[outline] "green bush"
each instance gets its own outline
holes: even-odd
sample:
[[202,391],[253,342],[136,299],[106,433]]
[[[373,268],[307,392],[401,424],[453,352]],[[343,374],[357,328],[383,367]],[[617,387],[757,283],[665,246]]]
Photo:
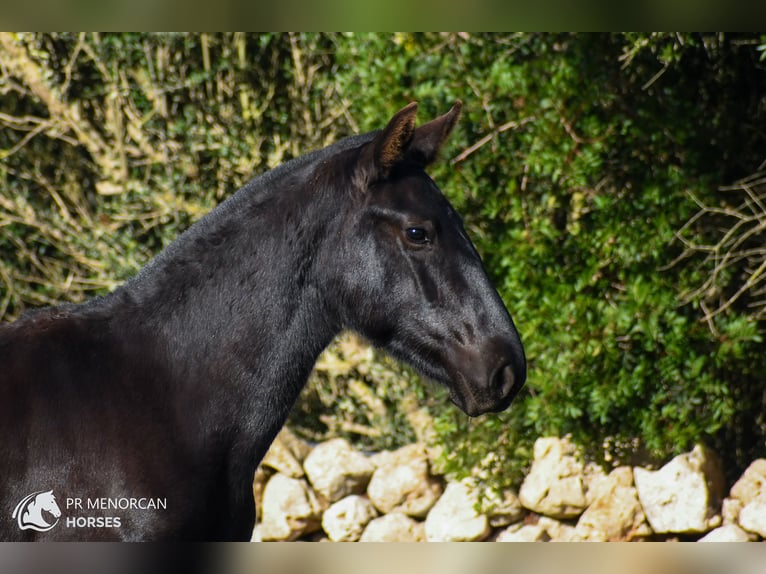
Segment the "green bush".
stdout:
[[[750,254],[723,267],[705,248],[736,224],[723,213],[756,209],[764,189],[732,184],[758,171],[763,161],[766,78],[760,60],[766,40],[758,35],[328,34],[135,34],[6,34],[1,36],[0,193],[0,313],[11,319],[28,307],[87,297],[114,287],[253,173],[348,134],[376,128],[409,100],[419,99],[421,120],[445,112],[456,99],[464,100],[464,118],[432,174],[460,212],[520,330],[529,358],[529,382],[509,412],[470,420],[447,403],[444,391],[422,384],[410,373],[341,339],[322,360],[290,421],[312,438],[344,433],[366,448],[390,447],[413,439],[414,399],[430,412],[447,471],[459,475],[473,473],[496,487],[519,483],[537,435],[570,433],[592,457],[623,461],[637,454],[662,459],[705,440],[725,457],[732,473],[766,450],[763,392],[766,367],[756,271],[762,254],[763,231],[752,227],[733,229],[750,234],[740,245]],[[722,304],[747,285],[753,288],[722,309]]]
[[438,431],[449,455],[446,468],[460,475],[472,471],[495,483],[518,484],[536,436],[571,433],[594,457],[622,461],[638,453],[660,460],[702,441],[713,443],[726,458],[732,473],[764,450],[763,387],[766,362],[762,342],[762,324],[742,306],[715,317],[713,330],[703,317],[698,300],[683,297],[705,278],[706,269],[685,258],[676,234],[699,209],[692,196],[714,203],[720,201],[719,185],[752,172],[764,160],[763,103],[766,76],[757,66],[759,37],[676,35],[536,35],[470,36],[427,35],[355,38],[337,54],[339,84],[358,89],[361,108],[372,109],[392,91],[391,77],[404,97],[391,101],[389,112],[410,98],[426,101],[426,116],[446,108],[457,96],[465,100],[466,113],[457,136],[435,176],[460,211],[520,329],[530,361],[528,389],[503,415],[471,421],[453,408],[435,408]]

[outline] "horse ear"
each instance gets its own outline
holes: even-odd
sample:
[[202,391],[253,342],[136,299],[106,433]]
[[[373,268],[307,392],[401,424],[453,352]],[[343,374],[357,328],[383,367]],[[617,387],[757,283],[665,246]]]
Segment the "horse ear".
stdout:
[[462,107],[462,103],[459,99],[447,113],[417,128],[414,132],[407,154],[409,158],[425,167],[435,160],[442,146],[454,128],[459,118]]
[[383,179],[389,175],[393,167],[403,160],[414,133],[415,118],[417,111],[417,102],[412,102],[395,114],[384,129],[380,131],[368,145],[364,159],[364,166],[371,179]]

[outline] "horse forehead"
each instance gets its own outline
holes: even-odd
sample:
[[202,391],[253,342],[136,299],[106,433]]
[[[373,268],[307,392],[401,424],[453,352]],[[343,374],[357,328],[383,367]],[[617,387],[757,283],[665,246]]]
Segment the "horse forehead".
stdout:
[[404,211],[415,211],[433,217],[440,215],[446,216],[452,219],[454,211],[443,193],[431,179],[425,174],[417,174],[404,177],[394,181],[388,182],[382,188],[378,198],[381,202],[386,203],[392,208]]
[[46,491],[38,494],[33,498],[32,502],[37,503],[46,503],[55,502],[55,497],[52,491]]

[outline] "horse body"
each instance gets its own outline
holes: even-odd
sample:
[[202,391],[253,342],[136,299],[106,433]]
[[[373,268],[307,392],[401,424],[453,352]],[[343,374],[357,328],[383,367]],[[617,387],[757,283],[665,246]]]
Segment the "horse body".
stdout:
[[[0,501],[11,508],[30,491],[52,490],[60,500],[79,498],[167,497],[167,508],[122,512],[120,528],[58,527],[46,533],[19,530],[11,520],[0,517],[0,539],[249,540],[254,521],[252,474],[285,420],[320,353],[343,328],[353,329],[448,387],[453,401],[470,415],[505,409],[526,378],[523,351],[509,314],[489,282],[458,217],[424,171],[457,119],[459,108],[415,130],[413,104],[398,113],[384,130],[348,139],[288,163],[249,183],[183,234],[131,280],[111,294],[85,303],[35,311],[0,329],[0,458],[3,462]],[[108,516],[102,508],[90,510],[92,516]]]

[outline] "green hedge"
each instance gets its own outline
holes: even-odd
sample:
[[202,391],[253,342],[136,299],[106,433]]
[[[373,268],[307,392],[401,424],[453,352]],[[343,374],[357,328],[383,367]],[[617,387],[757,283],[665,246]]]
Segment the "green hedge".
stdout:
[[761,58],[766,41],[758,35],[327,34],[117,35],[2,35],[0,53],[3,65],[0,143],[0,239],[1,313],[12,319],[26,307],[82,298],[109,289],[131,274],[188,225],[254,173],[348,134],[376,128],[408,100],[419,99],[422,120],[445,111],[457,98],[465,101],[464,118],[432,174],[459,210],[521,332],[530,362],[527,389],[506,413],[470,420],[447,403],[444,392],[390,363],[336,345],[316,373],[290,421],[314,436],[344,433],[367,447],[392,446],[414,436],[405,423],[415,398],[432,413],[448,471],[460,475],[472,472],[498,486],[518,483],[537,435],[570,433],[594,456],[622,462],[637,454],[662,459],[703,440],[718,448],[732,473],[766,449],[763,392],[766,367],[757,269],[766,232],[750,227],[745,257],[724,268],[704,248],[732,227],[731,214],[742,208],[757,210],[760,185],[720,189],[757,171],[764,160],[766,81]]

